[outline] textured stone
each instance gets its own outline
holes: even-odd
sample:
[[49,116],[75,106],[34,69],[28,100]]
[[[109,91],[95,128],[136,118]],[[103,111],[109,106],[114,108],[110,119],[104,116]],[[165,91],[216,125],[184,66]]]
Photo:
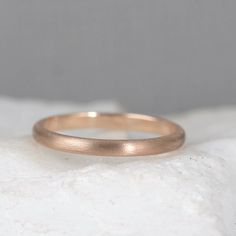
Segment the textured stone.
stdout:
[[[217,109],[211,109],[195,111],[180,115],[169,116],[185,127],[187,134],[187,142],[184,147],[175,152],[158,156],[130,158],[100,157],[83,156],[55,151],[44,147],[36,143],[30,136],[30,129],[34,119],[50,113],[75,110],[120,110],[119,105],[105,103],[83,106],[52,104],[31,101],[19,102],[4,99],[0,103],[5,113],[0,119],[2,127],[0,146],[0,235],[7,236],[19,235],[24,236],[70,236],[79,235],[88,236],[92,235],[105,236],[111,235],[118,236],[157,236],[236,236],[236,130],[236,107]],[[20,117],[21,122],[14,121]],[[110,134],[108,136],[125,134]],[[22,138],[21,134],[28,134]]]

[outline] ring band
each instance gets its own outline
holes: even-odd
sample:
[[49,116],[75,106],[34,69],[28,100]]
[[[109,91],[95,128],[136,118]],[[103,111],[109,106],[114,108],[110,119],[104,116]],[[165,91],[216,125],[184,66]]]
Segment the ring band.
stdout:
[[[108,113],[86,112],[77,113],[53,116],[41,120],[36,123],[33,128],[33,135],[36,141],[50,148],[68,152],[92,155],[105,156],[138,156],[159,154],[175,150],[184,144],[185,137],[185,132],[179,125],[160,117],[156,117],[138,114],[126,113]],[[131,130],[154,133],[161,135],[153,138],[139,139],[127,139],[121,140],[89,138],[85,138],[66,135],[56,132],[62,130],[81,129],[85,128],[96,128]]]

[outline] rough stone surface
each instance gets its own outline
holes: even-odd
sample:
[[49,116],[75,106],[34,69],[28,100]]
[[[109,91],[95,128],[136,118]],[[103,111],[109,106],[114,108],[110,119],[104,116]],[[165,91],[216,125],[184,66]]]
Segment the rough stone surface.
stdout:
[[[236,230],[236,114],[236,107],[231,107],[200,110],[170,117],[185,127],[188,137],[185,146],[178,151],[158,156],[132,158],[98,157],[82,156],[54,151],[37,144],[30,136],[31,128],[33,121],[47,114],[75,110],[110,110],[115,111],[120,109],[119,105],[103,102],[85,106],[27,101],[17,101],[6,99],[0,99],[0,106],[1,110],[0,125],[0,236],[73,236],[78,235],[89,236],[93,235],[102,236],[157,236],[236,236]],[[124,135],[124,134],[108,134],[111,135]]]

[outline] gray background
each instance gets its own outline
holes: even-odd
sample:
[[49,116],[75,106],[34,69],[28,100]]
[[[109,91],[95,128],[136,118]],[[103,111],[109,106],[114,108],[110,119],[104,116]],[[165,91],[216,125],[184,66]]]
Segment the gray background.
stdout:
[[132,111],[154,113],[162,113],[187,110],[198,107],[225,104],[234,104],[236,100],[236,1],[232,0],[107,0],[42,0],[38,1],[24,0],[1,0],[0,8],[0,94],[9,96],[45,98],[52,100],[72,100],[80,102],[86,102],[98,99],[113,99],[119,101]]

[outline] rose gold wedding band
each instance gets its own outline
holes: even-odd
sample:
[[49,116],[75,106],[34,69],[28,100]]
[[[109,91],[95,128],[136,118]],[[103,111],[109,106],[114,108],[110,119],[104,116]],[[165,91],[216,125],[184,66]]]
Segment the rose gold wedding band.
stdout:
[[[105,156],[138,156],[159,154],[175,150],[183,144],[185,139],[185,132],[180,126],[172,122],[162,118],[138,114],[126,113],[108,113],[86,112],[77,113],[53,116],[41,120],[36,123],[33,128],[33,136],[38,142],[50,148],[68,152],[92,155]],[[159,136],[153,138],[141,139],[126,139],[122,140],[106,139],[88,138],[71,136],[56,132],[58,131],[76,129],[83,129],[85,128],[97,128],[119,130],[131,130],[145,132],[157,133]]]

